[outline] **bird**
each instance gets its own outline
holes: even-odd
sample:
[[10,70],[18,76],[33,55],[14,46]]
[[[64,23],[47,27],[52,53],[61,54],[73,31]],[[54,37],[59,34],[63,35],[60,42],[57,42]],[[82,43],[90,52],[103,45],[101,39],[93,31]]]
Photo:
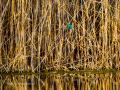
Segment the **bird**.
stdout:
[[72,26],[68,23],[67,22],[67,27],[69,30],[70,32],[71,27]]

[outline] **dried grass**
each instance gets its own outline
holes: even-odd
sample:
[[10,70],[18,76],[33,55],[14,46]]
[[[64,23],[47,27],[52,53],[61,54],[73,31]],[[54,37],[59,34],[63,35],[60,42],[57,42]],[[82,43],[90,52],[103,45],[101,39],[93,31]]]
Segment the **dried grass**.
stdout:
[[[120,1],[118,0],[69,0],[12,0],[1,0],[0,3],[0,66],[1,72],[5,70],[6,71],[16,71],[23,72],[21,71],[35,72],[35,71],[39,72],[43,70],[82,70],[80,69],[88,70],[95,69],[100,70],[109,69],[115,70],[119,70],[120,50]],[[72,27],[70,33],[66,27],[66,23],[69,22]]]

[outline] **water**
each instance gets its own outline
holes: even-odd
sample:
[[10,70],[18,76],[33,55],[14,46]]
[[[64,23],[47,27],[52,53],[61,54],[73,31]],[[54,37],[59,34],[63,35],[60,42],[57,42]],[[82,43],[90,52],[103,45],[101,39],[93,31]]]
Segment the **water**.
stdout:
[[120,73],[110,73],[100,74],[89,72],[85,72],[83,73],[66,73],[62,74],[58,73],[41,74],[23,75],[0,75],[0,90],[120,90]]

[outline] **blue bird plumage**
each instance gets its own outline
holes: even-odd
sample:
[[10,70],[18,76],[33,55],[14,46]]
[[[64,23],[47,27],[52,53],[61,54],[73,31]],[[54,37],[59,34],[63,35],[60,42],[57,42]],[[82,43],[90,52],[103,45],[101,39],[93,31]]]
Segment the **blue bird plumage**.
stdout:
[[70,32],[71,27],[72,26],[68,23],[67,22],[67,27],[69,30]]

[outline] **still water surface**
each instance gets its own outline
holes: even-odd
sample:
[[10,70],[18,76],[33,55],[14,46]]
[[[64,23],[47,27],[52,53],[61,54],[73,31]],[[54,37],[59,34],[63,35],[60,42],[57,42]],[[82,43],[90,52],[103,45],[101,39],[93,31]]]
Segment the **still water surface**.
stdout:
[[67,73],[61,74],[56,73],[42,74],[20,75],[0,75],[0,90],[120,90],[120,73],[110,73],[98,74],[89,72],[85,72],[83,73]]

